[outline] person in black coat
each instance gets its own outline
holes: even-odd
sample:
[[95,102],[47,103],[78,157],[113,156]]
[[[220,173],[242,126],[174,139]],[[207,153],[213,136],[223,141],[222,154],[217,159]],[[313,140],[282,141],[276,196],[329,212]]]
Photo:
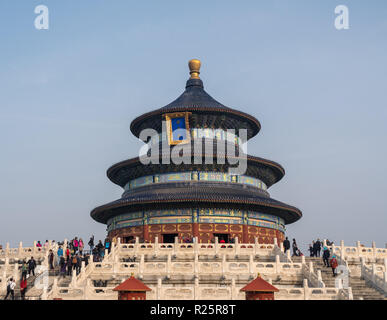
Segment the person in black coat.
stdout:
[[81,269],[81,259],[79,255],[77,253],[76,258],[76,265],[75,270],[76,268],[76,274],[78,275],[80,273]]
[[329,263],[330,252],[328,248],[326,247],[324,247],[323,250],[323,258],[324,266],[328,267],[330,266]]
[[28,274],[30,275],[32,271],[32,275],[35,276],[35,271],[34,271],[36,267],[36,262],[32,256],[28,262],[27,261],[28,267]]
[[312,245],[310,243],[309,247],[310,257],[313,257],[314,255],[314,250]]
[[67,267],[67,275],[70,276],[71,276],[72,272],[72,258],[69,256],[67,259],[66,265]]
[[54,255],[52,250],[50,248],[49,255],[49,264],[50,270],[53,270],[54,268],[53,263],[54,259]]
[[320,257],[321,245],[321,243],[319,239],[318,239],[315,244],[315,255],[316,257]]
[[286,251],[290,249],[290,240],[289,242],[288,237],[285,237],[287,238],[283,241],[284,253],[286,253]]
[[103,256],[104,246],[105,245],[103,245],[101,240],[100,239],[96,247],[97,248],[99,257],[102,257]]
[[90,257],[91,256],[87,254],[83,256],[83,260],[85,263],[85,267],[88,265]]

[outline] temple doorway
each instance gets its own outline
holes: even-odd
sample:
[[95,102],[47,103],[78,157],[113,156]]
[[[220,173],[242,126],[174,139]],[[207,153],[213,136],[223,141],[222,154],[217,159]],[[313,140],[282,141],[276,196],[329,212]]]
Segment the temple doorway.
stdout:
[[175,239],[176,236],[177,238],[178,234],[164,234],[162,235],[163,237],[163,243],[174,243]]
[[220,241],[223,240],[224,240],[225,243],[228,243],[229,241],[229,235],[227,234],[214,234],[214,237],[218,237],[218,243],[222,242]]
[[132,236],[128,236],[123,238],[125,244],[126,243],[130,243],[134,241],[134,237]]

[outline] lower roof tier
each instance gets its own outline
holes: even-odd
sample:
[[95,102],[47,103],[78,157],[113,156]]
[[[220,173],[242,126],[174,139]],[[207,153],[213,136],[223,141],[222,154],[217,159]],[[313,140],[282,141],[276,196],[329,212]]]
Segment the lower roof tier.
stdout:
[[246,225],[267,228],[277,230],[284,233],[285,231],[284,219],[268,214],[264,214],[259,212],[242,210],[237,210],[226,208],[184,208],[182,209],[154,209],[127,213],[116,216],[108,220],[107,225],[107,230],[109,233],[114,230],[125,228],[151,225],[189,224],[195,223],[202,224],[211,224]]
[[291,206],[271,198],[264,192],[256,188],[243,185],[234,185],[231,183],[217,183],[200,181],[202,182],[161,183],[156,185],[140,187],[129,193],[124,193],[124,197],[96,208],[91,213],[91,217],[97,221],[106,224],[109,219],[121,214],[139,210],[154,209],[206,207],[212,206],[233,208],[239,210],[253,210],[258,212],[267,213],[282,218],[286,224],[292,223],[301,218],[302,214],[298,208]]

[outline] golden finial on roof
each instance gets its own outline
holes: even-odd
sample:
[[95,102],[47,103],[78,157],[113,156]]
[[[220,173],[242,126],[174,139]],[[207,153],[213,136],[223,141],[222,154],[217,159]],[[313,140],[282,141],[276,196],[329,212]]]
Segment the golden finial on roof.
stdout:
[[190,71],[191,79],[200,79],[200,76],[199,78],[201,64],[200,60],[196,59],[191,59],[189,62],[189,67]]

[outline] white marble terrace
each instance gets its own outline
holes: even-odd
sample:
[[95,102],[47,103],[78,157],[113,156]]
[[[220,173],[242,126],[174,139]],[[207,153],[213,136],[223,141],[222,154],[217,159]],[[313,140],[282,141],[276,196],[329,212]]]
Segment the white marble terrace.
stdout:
[[[231,244],[218,243],[217,238],[214,244],[187,243],[169,243],[158,243],[157,237],[155,243],[139,243],[138,238],[134,244],[122,244],[119,240],[112,248],[110,254],[106,254],[103,262],[90,262],[85,268],[84,261],[80,274],[61,279],[57,276],[50,276],[48,288],[38,290],[40,299],[117,299],[117,293],[111,290],[132,274],[139,278],[153,290],[147,293],[147,299],[192,299],[245,300],[245,294],[240,292],[241,288],[256,277],[258,273],[281,291],[275,294],[275,299],[286,300],[310,300],[353,299],[351,288],[346,289],[326,286],[321,277],[321,271],[315,271],[312,262],[307,263],[302,256],[301,261],[293,262],[289,250],[285,256],[281,244],[260,244],[256,239],[254,244],[235,243]],[[381,248],[361,246],[359,241],[355,247],[345,246],[343,240],[339,246],[334,245],[329,248],[338,256],[339,262],[346,265],[352,274],[358,274],[387,294],[386,268],[387,264],[387,248]],[[28,247],[10,248],[8,244],[5,249],[0,250],[0,293],[4,293],[7,279],[11,276],[20,279],[19,261],[33,257],[42,264],[36,271],[42,275],[48,263],[47,255],[51,248],[56,254],[57,245],[50,242],[47,248]],[[103,287],[95,287],[92,280],[104,280],[108,284]],[[66,239],[64,245],[65,249],[67,245]]]

